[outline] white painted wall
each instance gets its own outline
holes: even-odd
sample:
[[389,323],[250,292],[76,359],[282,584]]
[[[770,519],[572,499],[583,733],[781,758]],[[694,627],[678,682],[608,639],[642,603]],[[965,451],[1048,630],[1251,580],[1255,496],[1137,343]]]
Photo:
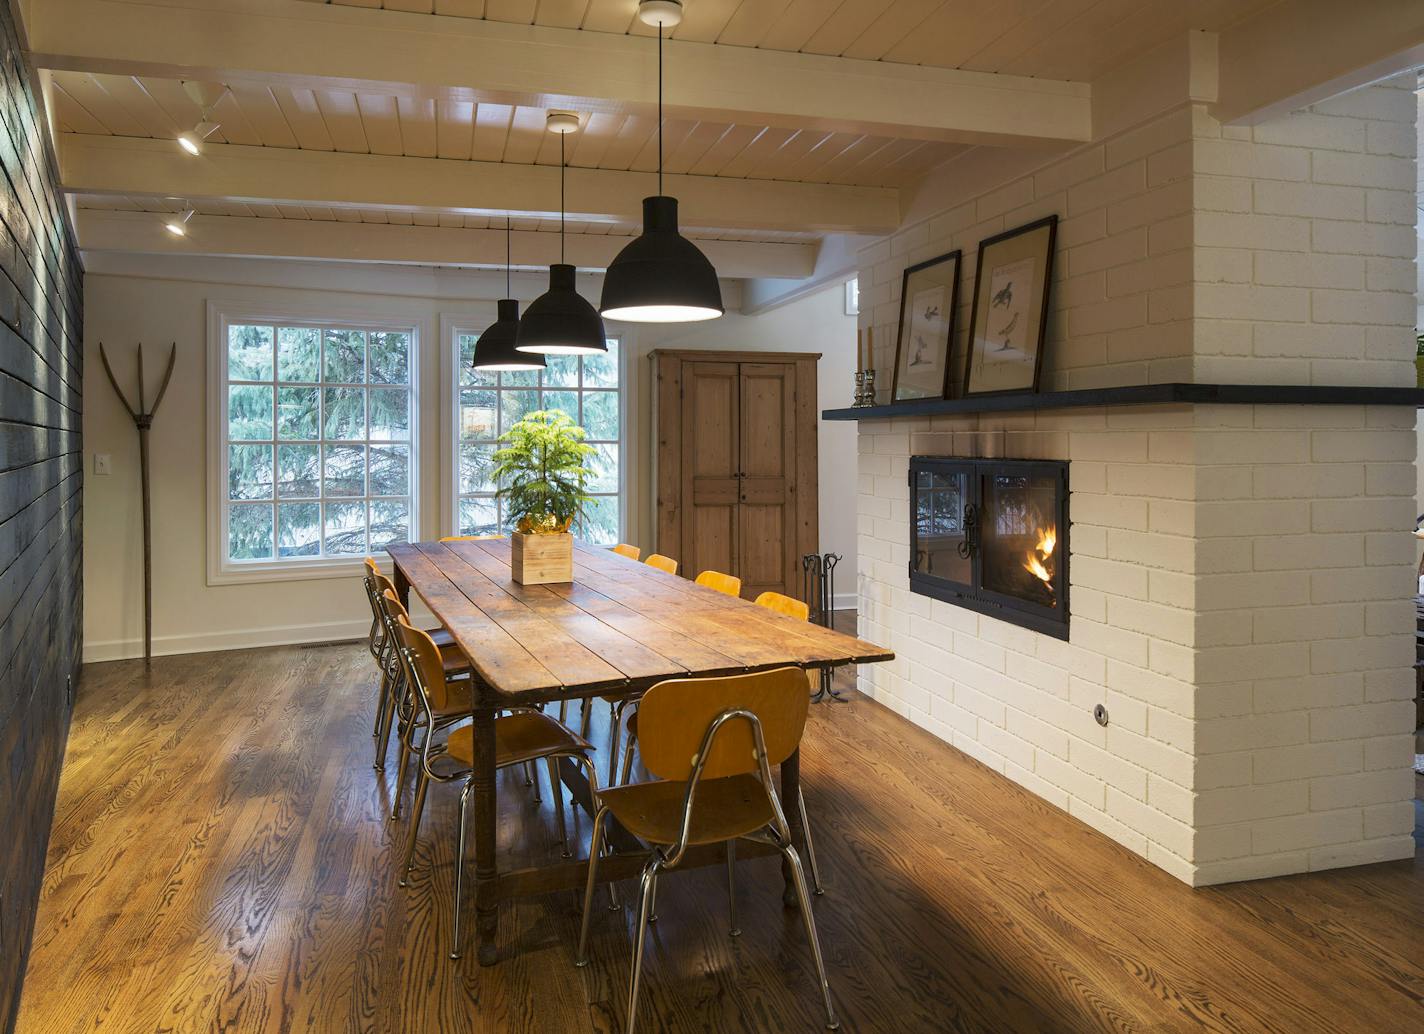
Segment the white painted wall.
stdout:
[[[133,345],[144,341],[150,379],[155,378],[170,341],[179,343],[176,372],[151,436],[154,522],[154,650],[159,654],[325,640],[365,634],[368,610],[350,576],[256,584],[209,586],[206,582],[206,305],[210,299],[277,304],[341,313],[343,307],[401,315],[421,324],[420,518],[423,537],[439,535],[444,472],[440,316],[463,314],[478,322],[493,318],[493,299],[502,294],[502,278],[454,270],[237,260],[96,256],[86,279],[86,397],[85,659],[89,661],[141,654],[142,586],[137,440],[129,418],[109,389],[98,358],[98,342],[105,342],[123,383],[131,384]],[[627,537],[638,544],[651,542],[650,453],[645,437],[650,405],[647,351],[655,346],[822,351],[822,406],[848,404],[854,359],[854,319],[841,315],[842,291],[837,286],[754,318],[733,314],[697,328],[621,328],[627,351],[629,506]],[[827,424],[822,445],[822,547],[847,554],[845,587],[854,587],[853,479],[844,459],[854,452],[853,429]],[[527,300],[543,289],[541,276],[516,276],[515,293]],[[113,474],[99,478],[92,474],[95,452],[111,456]],[[596,297],[597,280],[589,277],[587,290]],[[734,290],[728,296],[729,309],[739,304]]]
[[[851,406],[854,387],[856,317],[845,315],[843,282],[836,281],[813,294],[753,317],[732,313],[710,323],[640,328],[636,333],[637,374],[644,380],[651,378],[651,360],[646,356],[654,348],[764,351],[821,352],[818,367],[818,410]],[[839,553],[845,558],[837,570],[837,606],[854,607],[856,574],[855,478],[852,462],[857,444],[854,423],[821,420],[818,425],[820,550]],[[639,504],[646,529],[654,528],[651,468],[652,446],[650,442],[639,452]],[[651,391],[644,383],[637,391],[638,427],[651,427]]]

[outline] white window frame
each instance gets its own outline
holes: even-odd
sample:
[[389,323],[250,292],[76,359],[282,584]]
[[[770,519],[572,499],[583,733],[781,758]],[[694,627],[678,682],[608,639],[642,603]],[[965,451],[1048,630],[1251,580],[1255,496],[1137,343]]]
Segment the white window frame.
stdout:
[[228,455],[226,433],[228,412],[227,333],[229,325],[260,324],[318,324],[324,328],[396,331],[410,333],[410,502],[409,525],[412,541],[420,538],[421,457],[420,452],[420,355],[424,328],[422,320],[353,310],[340,305],[319,309],[236,301],[210,300],[207,305],[207,585],[220,585],[347,577],[363,569],[365,555],[240,561],[231,561],[227,554],[227,507]]
[[[476,316],[462,314],[441,316],[443,407],[441,536],[458,534],[459,517],[460,375],[461,358],[459,336],[482,333],[489,324]],[[619,502],[618,541],[626,541],[629,515],[629,455],[628,434],[629,398],[627,337],[610,331],[605,337],[618,343],[618,403],[619,422],[618,451],[619,474],[617,496]]]

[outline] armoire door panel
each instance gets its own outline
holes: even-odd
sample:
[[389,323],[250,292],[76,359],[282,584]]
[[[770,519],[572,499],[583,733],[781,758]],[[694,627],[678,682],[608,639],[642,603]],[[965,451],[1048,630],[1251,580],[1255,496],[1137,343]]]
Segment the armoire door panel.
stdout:
[[791,558],[794,554],[794,508],[788,504],[793,495],[796,464],[796,368],[789,364],[741,363],[740,368],[740,416],[741,502],[739,536],[740,576],[751,598],[764,590],[793,595],[796,584]]
[[683,496],[688,510],[683,526],[680,560],[683,572],[693,577],[702,570],[713,569],[734,573],[737,565],[740,456],[738,434],[740,419],[740,389],[738,363],[686,363],[682,384],[683,398]]

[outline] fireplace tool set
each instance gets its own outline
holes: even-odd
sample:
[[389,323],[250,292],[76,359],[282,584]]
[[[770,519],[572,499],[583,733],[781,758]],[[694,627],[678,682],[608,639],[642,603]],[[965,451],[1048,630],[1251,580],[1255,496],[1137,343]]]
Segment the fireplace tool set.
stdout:
[[[803,579],[803,598],[810,609],[810,620],[824,627],[832,628],[834,619],[835,577],[833,572],[843,556],[833,553],[822,554],[807,554],[802,557]],[[811,697],[813,704],[829,700],[836,702],[849,702],[833,687],[833,672],[829,669],[820,669],[820,689]]]

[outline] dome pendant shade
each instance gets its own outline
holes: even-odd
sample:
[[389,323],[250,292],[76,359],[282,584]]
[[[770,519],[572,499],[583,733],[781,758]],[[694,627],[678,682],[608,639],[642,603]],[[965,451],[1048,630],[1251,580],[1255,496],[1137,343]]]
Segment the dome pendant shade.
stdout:
[[549,289],[529,305],[520,322],[515,346],[519,352],[564,355],[589,355],[606,353],[607,348],[604,324],[597,310],[577,292],[575,285],[575,266],[559,262],[550,266]]
[[605,317],[632,322],[671,323],[700,321],[718,318],[725,312],[715,269],[702,252],[678,232],[677,198],[656,195],[643,200],[644,232],[622,249],[606,271],[600,309]]
[[515,345],[519,327],[519,308],[517,299],[508,298],[497,301],[497,320],[482,333],[476,343],[471,365],[473,369],[496,371],[521,371],[542,369],[547,365],[543,356],[517,351]]

